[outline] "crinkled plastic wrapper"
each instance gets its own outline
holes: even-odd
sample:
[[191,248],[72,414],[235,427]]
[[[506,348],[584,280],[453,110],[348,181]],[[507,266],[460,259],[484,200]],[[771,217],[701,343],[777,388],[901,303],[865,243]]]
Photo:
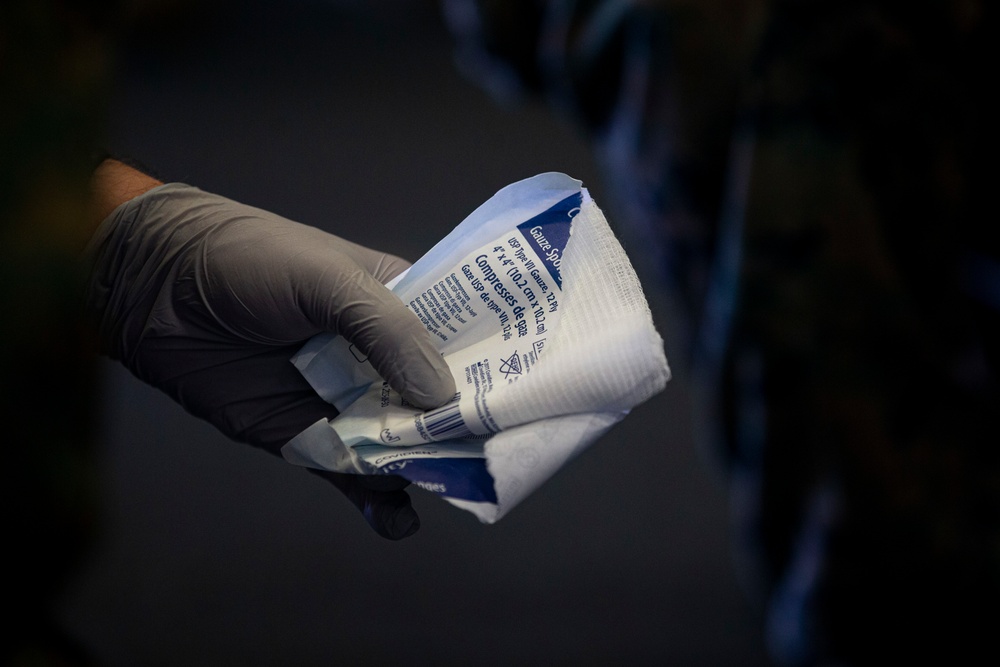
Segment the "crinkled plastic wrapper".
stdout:
[[445,406],[425,412],[410,406],[379,377],[361,353],[339,337],[321,334],[308,342],[292,361],[318,393],[341,412],[336,419],[317,422],[283,447],[283,457],[293,464],[348,473],[398,475],[491,523],[498,520],[643,401],[662,391],[670,375],[662,344],[634,270],[602,214],[581,182],[559,173],[546,173],[512,184],[488,200],[390,286],[432,335],[454,376],[459,393]]

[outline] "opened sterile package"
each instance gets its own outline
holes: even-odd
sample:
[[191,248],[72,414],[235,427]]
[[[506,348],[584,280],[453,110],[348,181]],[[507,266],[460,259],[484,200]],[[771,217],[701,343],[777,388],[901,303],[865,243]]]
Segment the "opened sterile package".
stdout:
[[633,267],[583,183],[559,173],[546,173],[510,185],[489,199],[389,287],[429,330],[455,378],[458,394],[446,405],[425,412],[409,405],[378,376],[362,354],[340,337],[324,334],[311,339],[291,360],[317,392],[341,412],[335,419],[314,424],[283,447],[283,457],[293,464],[348,473],[398,475],[491,523],[499,519],[639,404],[662,390],[670,376],[663,346]]

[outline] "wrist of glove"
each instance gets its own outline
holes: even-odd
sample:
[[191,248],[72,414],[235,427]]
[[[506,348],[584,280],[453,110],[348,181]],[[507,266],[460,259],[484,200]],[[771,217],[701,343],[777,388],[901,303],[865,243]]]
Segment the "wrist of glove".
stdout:
[[[341,334],[367,355],[376,370],[413,405],[430,408],[446,402],[456,391],[451,374],[420,321],[382,284],[406,269],[407,262],[267,212],[178,183],[157,186],[117,207],[101,224],[87,253],[93,266],[88,293],[88,309],[97,317],[103,351],[123,364],[142,380],[164,391],[192,414],[210,422],[227,436],[277,453],[283,444],[314,422],[337,415],[334,408],[320,399],[289,361],[304,341],[321,331]],[[413,532],[417,517],[402,516],[401,491],[370,490],[356,479],[325,475],[350,497],[380,533],[394,538],[392,525]],[[380,505],[380,493],[394,497],[387,506]]]

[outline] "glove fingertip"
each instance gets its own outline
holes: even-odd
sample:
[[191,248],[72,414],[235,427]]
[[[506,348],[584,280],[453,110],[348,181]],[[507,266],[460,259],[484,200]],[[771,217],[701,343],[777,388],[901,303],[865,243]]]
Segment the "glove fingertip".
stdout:
[[420,520],[418,514],[408,502],[398,505],[387,503],[368,503],[363,514],[370,526],[381,536],[394,541],[400,540],[410,536],[417,532],[420,527]]
[[456,390],[455,381],[450,372],[446,370],[434,369],[434,375],[433,379],[420,378],[420,382],[408,384],[400,393],[410,404],[423,409],[429,409],[441,406],[449,401],[455,396]]

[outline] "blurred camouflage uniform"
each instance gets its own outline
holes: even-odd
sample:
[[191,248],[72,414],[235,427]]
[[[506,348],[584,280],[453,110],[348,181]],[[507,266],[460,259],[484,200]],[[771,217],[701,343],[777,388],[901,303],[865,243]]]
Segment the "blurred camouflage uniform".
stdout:
[[728,473],[741,576],[764,612],[769,652],[779,664],[897,664],[909,658],[954,659],[984,650],[996,657],[988,609],[1000,592],[1000,437],[992,419],[1000,412],[1000,232],[985,214],[988,69],[986,5],[976,1],[921,3],[721,0],[630,3],[613,0],[448,0],[443,4],[465,68],[501,95],[524,91],[545,97],[580,122],[594,143],[612,200],[613,219],[651,254],[679,308],[691,382],[702,395],[703,425]]

